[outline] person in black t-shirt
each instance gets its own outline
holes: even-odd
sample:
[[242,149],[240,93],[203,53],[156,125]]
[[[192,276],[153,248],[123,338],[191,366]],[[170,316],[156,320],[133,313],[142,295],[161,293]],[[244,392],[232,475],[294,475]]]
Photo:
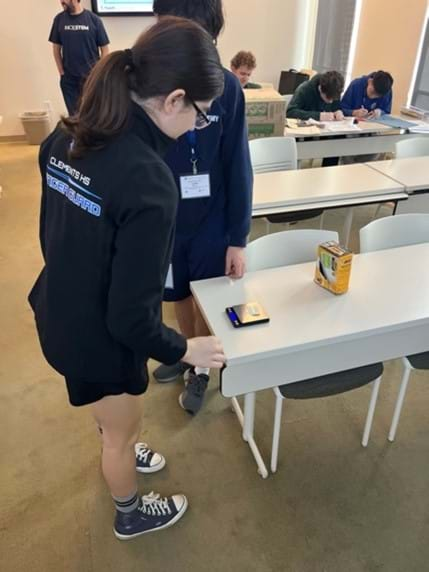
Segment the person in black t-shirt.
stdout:
[[84,81],[95,63],[109,52],[109,40],[103,24],[100,18],[91,12],[83,8],[79,0],[60,0],[64,10],[55,17],[48,40],[53,44],[53,54],[61,78],[60,84],[66,106],[69,114],[73,115],[76,111],[79,98]]

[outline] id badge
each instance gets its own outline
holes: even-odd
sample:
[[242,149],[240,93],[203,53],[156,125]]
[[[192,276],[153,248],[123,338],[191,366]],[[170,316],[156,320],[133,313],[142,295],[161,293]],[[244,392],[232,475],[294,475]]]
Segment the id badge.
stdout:
[[169,267],[165,284],[165,289],[174,289],[173,270],[172,264],[170,264]]
[[210,178],[208,173],[202,173],[204,174],[190,175],[185,175],[180,177],[181,199],[191,199],[206,198],[211,196],[210,185]]

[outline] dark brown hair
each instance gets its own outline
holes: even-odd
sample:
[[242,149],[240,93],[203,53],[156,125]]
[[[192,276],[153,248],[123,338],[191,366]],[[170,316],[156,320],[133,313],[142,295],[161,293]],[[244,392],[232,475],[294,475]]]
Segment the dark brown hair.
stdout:
[[86,151],[100,149],[112,138],[120,134],[127,127],[132,108],[131,91],[141,100],[154,97],[166,96],[177,89],[184,89],[188,100],[197,101],[208,101],[222,94],[224,83],[224,74],[217,51],[209,34],[194,22],[180,18],[169,17],[162,19],[139,37],[132,49],[113,52],[97,63],[85,83],[78,113],[72,117],[62,119],[63,126],[73,139],[71,157],[81,157]]
[[379,96],[384,96],[388,94],[391,90],[394,82],[393,78],[391,74],[382,70],[373,73],[370,77],[373,81],[373,85],[374,89]]
[[217,40],[224,26],[224,18],[222,0],[154,0],[154,4],[153,9],[155,14],[159,16],[176,16],[186,18],[197,22],[208,31],[214,40]]
[[231,66],[235,69],[237,69],[244,65],[252,70],[256,68],[256,59],[254,55],[249,51],[239,51],[234,57],[231,61]]
[[320,87],[323,93],[330,99],[339,100],[344,89],[344,78],[340,72],[334,71],[330,71],[323,73],[320,77]]

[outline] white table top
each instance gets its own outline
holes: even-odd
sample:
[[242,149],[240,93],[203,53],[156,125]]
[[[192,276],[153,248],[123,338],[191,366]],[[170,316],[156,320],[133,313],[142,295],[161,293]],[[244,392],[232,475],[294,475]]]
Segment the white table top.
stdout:
[[389,177],[393,180],[403,185],[409,192],[429,189],[429,156],[425,157],[416,157],[366,163],[372,169]]
[[300,138],[327,137],[352,135],[359,136],[371,134],[385,134],[389,132],[395,133],[399,130],[388,126],[374,122],[363,121],[358,123],[356,128],[352,127],[339,131],[331,131],[326,128],[320,128],[316,126],[302,127],[297,127],[297,120],[288,118],[286,121],[289,127],[285,127],[284,135]]
[[[315,262],[249,273],[241,280],[233,281],[225,277],[195,282],[191,286],[195,298],[213,334],[222,339],[229,366],[237,365],[302,350],[348,341],[355,341],[362,337],[420,326],[429,327],[429,265],[421,262],[429,260],[429,243],[354,256],[349,292],[341,296],[336,296],[318,286],[313,282]],[[270,317],[270,323],[234,330],[225,313],[225,307],[255,300],[262,304]]]
[[398,194],[398,198],[404,195],[404,187],[398,183],[363,164],[354,164],[341,166],[275,172],[255,175],[254,184],[253,211],[254,215],[261,211],[283,207],[301,206],[307,204],[312,206],[316,203],[327,203],[346,201],[350,204],[365,202],[365,198],[390,195],[388,200],[392,200],[392,195]]

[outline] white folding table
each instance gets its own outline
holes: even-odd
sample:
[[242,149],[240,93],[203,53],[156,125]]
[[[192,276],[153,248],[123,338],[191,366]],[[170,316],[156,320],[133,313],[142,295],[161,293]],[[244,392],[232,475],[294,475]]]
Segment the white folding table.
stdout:
[[356,128],[350,128],[334,132],[314,126],[308,127],[297,127],[297,121],[287,118],[284,135],[296,138],[299,160],[308,159],[319,159],[327,157],[337,157],[363,155],[394,152],[396,143],[405,139],[416,136],[403,129],[399,129],[374,122],[361,121]]
[[256,218],[274,214],[316,209],[326,209],[344,207],[349,207],[343,231],[342,239],[344,244],[348,244],[353,215],[353,211],[351,207],[355,206],[392,201],[406,200],[408,196],[403,186],[364,164],[354,164],[331,167],[284,171],[256,174],[254,180],[254,190],[252,216]]
[[[258,391],[323,375],[429,350],[429,265],[425,263],[429,258],[429,243],[357,255],[354,257],[349,293],[337,297],[313,283],[315,262],[249,273],[241,280],[233,281],[225,277],[191,283],[191,288],[195,299],[212,333],[222,340],[228,363],[221,376],[221,393],[228,398],[244,395],[244,418],[236,401],[235,408],[243,428],[243,439],[248,442],[257,463],[260,474],[265,478],[268,472],[254,439],[255,395]],[[225,307],[257,300],[262,304],[270,317],[269,323],[235,330],[228,320]]]
[[409,196],[408,200],[404,203],[399,204],[395,210],[395,214],[413,213],[429,213],[429,156],[389,160],[367,163],[368,166],[404,186]]

